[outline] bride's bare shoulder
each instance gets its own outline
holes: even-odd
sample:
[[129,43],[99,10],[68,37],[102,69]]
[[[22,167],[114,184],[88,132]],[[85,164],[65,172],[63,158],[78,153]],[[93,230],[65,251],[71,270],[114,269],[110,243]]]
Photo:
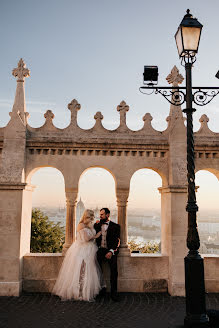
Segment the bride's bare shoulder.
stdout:
[[79,231],[85,228],[85,227],[84,223],[79,223],[77,227],[77,231]]

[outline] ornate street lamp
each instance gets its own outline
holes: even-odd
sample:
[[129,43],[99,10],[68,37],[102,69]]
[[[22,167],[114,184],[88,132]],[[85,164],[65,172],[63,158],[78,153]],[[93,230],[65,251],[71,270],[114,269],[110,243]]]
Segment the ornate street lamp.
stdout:
[[[196,203],[195,184],[194,142],[193,133],[193,111],[194,113],[193,103],[200,106],[208,104],[219,92],[219,88],[203,87],[192,87],[191,73],[193,64],[196,60],[196,55],[198,50],[202,27],[198,20],[191,15],[189,8],[175,35],[178,52],[181,59],[181,64],[185,66],[186,76],[186,87],[177,87],[172,88],[155,86],[155,80],[157,83],[158,73],[158,68],[155,66],[144,66],[144,83],[148,86],[141,86],[140,91],[145,94],[144,90],[150,90],[155,91],[155,94],[160,94],[166,98],[171,104],[178,106],[186,102],[186,108],[182,111],[186,113],[187,119],[187,169],[188,191],[188,197],[186,209],[188,213],[188,221],[187,244],[189,251],[184,260],[185,268],[186,309],[186,315],[184,321],[185,327],[209,327],[209,319],[206,312],[204,273],[204,265],[203,260],[198,251],[200,244],[199,236],[197,226],[196,212],[198,211],[198,207]],[[219,71],[216,75],[219,79]]]
[[191,327],[201,325],[207,326],[209,319],[206,313],[205,293],[204,272],[204,265],[203,260],[198,251],[200,244],[199,236],[197,228],[197,223],[196,212],[198,211],[198,207],[196,203],[195,184],[194,142],[193,135],[193,113],[195,110],[192,105],[193,99],[191,74],[192,66],[196,59],[195,55],[198,51],[199,42],[201,33],[202,25],[191,15],[188,9],[187,13],[184,17],[176,33],[175,37],[179,55],[185,65],[186,77],[186,108],[184,111],[187,117],[187,169],[188,191],[188,199],[186,209],[188,213],[188,221],[187,246],[189,250],[188,254],[185,258],[185,278],[186,300],[186,316],[184,322],[186,327]]
[[175,38],[179,55],[179,57],[183,58],[186,57],[194,57],[198,51],[199,44],[201,33],[201,32],[203,25],[199,23],[197,19],[193,17],[190,13],[190,11],[188,8],[187,12],[178,28],[177,33],[176,31]]

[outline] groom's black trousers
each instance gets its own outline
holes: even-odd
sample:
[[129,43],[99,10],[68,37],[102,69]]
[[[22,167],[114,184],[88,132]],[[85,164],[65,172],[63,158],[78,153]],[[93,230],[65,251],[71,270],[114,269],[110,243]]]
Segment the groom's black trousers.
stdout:
[[117,291],[117,279],[118,275],[117,266],[117,255],[112,255],[111,259],[106,259],[105,256],[109,251],[105,248],[99,248],[97,252],[97,259],[100,266],[102,269],[102,263],[104,262],[108,262],[110,269],[110,276],[111,290],[111,294],[115,294]]

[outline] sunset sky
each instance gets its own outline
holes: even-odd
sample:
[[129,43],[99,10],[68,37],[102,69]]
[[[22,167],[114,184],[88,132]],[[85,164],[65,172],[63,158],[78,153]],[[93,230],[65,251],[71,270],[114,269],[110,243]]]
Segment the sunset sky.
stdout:
[[[159,69],[159,85],[168,85],[165,79],[175,64],[184,76],[184,69],[180,64],[174,39],[174,35],[187,9],[204,25],[197,60],[193,69],[193,86],[219,86],[219,81],[214,77],[219,68],[219,44],[218,39],[219,25],[218,20],[219,0],[150,1],[146,0],[79,0],[38,0],[8,0],[0,2],[1,51],[0,72],[0,126],[6,126],[14,99],[16,87],[16,82],[10,71],[17,66],[18,60],[22,57],[32,74],[25,82],[27,110],[30,114],[29,124],[34,127],[40,127],[44,122],[43,114],[50,108],[55,115],[54,124],[58,127],[64,128],[69,124],[70,112],[67,108],[68,103],[75,97],[82,106],[78,114],[78,125],[86,130],[94,125],[94,116],[97,111],[101,111],[104,117],[103,124],[108,129],[115,129],[119,123],[119,115],[115,108],[123,99],[131,107],[127,115],[127,125],[134,130],[140,129],[143,124],[142,118],[146,112],[150,112],[153,118],[152,125],[160,132],[166,128],[166,118],[169,112],[169,106],[166,100],[158,95],[144,96],[139,91],[142,82],[143,65],[157,65]],[[115,202],[114,181],[108,172],[92,169],[82,176],[80,183],[80,193],[88,204],[106,203],[113,206]],[[152,171],[145,170],[137,173],[132,180],[129,206],[137,207],[148,206],[155,208],[159,202],[157,187],[161,186],[161,178]],[[64,190],[63,179],[60,173],[51,169],[41,169],[32,177],[32,183],[38,186],[34,193],[34,203],[64,203]],[[200,185],[199,202],[210,208],[218,206],[218,181],[212,174],[199,172],[196,183]],[[194,129],[199,130],[199,118],[204,113],[210,118],[209,126],[214,132],[219,132],[219,96],[206,106],[198,107],[194,117]],[[94,180],[97,188],[91,194],[91,187]],[[106,187],[103,194],[101,187],[104,183]],[[201,189],[207,193],[202,193]]]

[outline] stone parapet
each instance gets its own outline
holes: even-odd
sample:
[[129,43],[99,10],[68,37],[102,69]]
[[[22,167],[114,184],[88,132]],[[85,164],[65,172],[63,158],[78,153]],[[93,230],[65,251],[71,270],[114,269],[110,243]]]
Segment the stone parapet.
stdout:
[[[118,288],[119,292],[167,292],[168,274],[168,257],[154,254],[150,255],[149,254],[144,256],[140,255],[136,255],[128,257],[118,256]],[[64,257],[62,254],[50,254],[46,253],[42,254],[37,254],[29,253],[24,256],[23,269],[23,290],[31,292],[51,292],[55,282]],[[107,283],[108,289],[110,285],[109,269],[106,263],[103,268]]]

